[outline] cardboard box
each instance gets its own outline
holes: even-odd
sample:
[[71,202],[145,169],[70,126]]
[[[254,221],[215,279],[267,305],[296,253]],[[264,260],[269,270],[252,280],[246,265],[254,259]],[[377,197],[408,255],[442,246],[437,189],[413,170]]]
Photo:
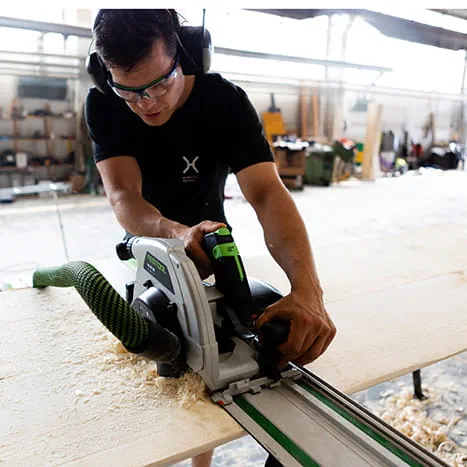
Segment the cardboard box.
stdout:
[[280,169],[280,167],[296,167],[305,168],[305,151],[303,150],[296,151],[288,150],[280,148],[275,148],[275,157],[276,163]]
[[303,188],[303,177],[299,175],[300,176],[292,176],[294,177],[289,176],[285,176],[281,177],[282,180],[285,186],[290,190],[302,190]]
[[71,191],[74,193],[79,193],[84,191],[86,185],[85,178],[83,175],[73,175],[71,176],[70,177]]
[[305,150],[294,151],[280,148],[276,148],[274,152],[275,156],[275,160],[277,165],[279,174],[291,176],[296,175],[305,175]]

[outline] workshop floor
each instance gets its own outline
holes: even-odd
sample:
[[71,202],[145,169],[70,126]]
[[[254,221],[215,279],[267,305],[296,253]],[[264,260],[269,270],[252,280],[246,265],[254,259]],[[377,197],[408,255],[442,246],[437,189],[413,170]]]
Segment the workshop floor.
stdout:
[[[428,169],[421,173],[412,172],[400,178],[381,179],[376,182],[347,181],[331,188],[307,187],[301,192],[294,192],[293,196],[306,223],[314,248],[329,245],[409,231],[425,225],[454,223],[467,225],[467,171],[444,172]],[[46,194],[39,198],[18,199],[12,204],[0,205],[0,242],[2,246],[0,265],[0,290],[11,286],[18,287],[29,284],[32,271],[39,266],[60,264],[69,260],[82,259],[90,262],[114,256],[115,243],[122,237],[123,232],[116,221],[105,197],[61,195],[56,199]],[[450,396],[438,401],[445,412],[461,413],[460,408],[467,407],[467,375],[465,369],[466,355],[462,355],[423,370],[423,382],[426,386],[445,393],[448,386]],[[261,228],[253,211],[247,203],[238,197],[235,185],[229,185],[229,193],[235,197],[226,201],[226,212],[242,256],[266,254]],[[216,449],[213,466],[262,466],[267,454],[251,437],[245,437]],[[388,382],[355,395],[356,399],[374,409],[382,397],[399,390],[401,385],[410,385],[410,374],[393,382]],[[467,422],[460,420],[453,433],[456,442],[467,447]],[[188,460],[176,466],[190,465]],[[63,235],[59,224],[63,225]]]

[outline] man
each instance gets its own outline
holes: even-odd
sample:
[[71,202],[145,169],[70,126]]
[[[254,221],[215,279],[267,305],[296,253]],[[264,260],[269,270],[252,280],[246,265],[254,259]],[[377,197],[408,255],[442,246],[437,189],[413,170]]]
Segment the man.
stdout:
[[[202,236],[227,224],[223,207],[223,190],[229,169],[235,173],[243,193],[254,209],[263,228],[266,244],[271,254],[287,275],[291,284],[291,293],[267,309],[257,322],[258,328],[273,318],[291,321],[289,340],[280,347],[282,366],[290,360],[302,365],[311,362],[324,352],[335,335],[336,330],[324,308],[322,291],[315,268],[305,226],[289,193],[279,178],[269,146],[264,137],[258,117],[244,91],[216,74],[185,76],[179,63],[180,49],[178,17],[173,10],[100,10],[93,25],[96,51],[108,70],[108,81],[111,91],[104,94],[94,88],[90,90],[86,104],[87,123],[94,143],[94,155],[109,201],[120,224],[129,234],[182,239],[187,253],[195,263],[202,277],[207,277],[211,271],[209,260],[202,247]],[[193,459],[193,465],[210,465],[211,452]]]

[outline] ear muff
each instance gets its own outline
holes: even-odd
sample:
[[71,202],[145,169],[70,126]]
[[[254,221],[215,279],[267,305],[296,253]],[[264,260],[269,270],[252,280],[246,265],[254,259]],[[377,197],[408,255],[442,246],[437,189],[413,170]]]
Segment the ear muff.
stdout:
[[[177,33],[179,44],[179,60],[184,75],[200,75],[209,71],[211,63],[212,49],[211,37],[209,31],[203,27],[182,26]],[[108,83],[109,73],[105,65],[99,57],[96,51],[89,54],[86,60],[86,69],[94,84],[97,89],[104,94],[110,94],[112,91]]]
[[211,64],[212,48],[211,37],[209,31],[202,27],[184,26],[180,28],[178,33],[180,45],[180,62],[184,75],[199,75],[208,72]]
[[86,69],[93,82],[95,86],[101,93],[106,94],[110,94],[112,91],[108,83],[108,71],[101,59],[99,58],[98,53],[94,51],[87,56],[86,63]]

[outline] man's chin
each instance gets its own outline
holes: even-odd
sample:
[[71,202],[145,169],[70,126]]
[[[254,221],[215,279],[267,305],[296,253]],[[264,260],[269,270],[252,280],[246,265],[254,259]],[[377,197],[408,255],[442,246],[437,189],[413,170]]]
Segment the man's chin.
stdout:
[[147,125],[154,126],[159,126],[164,124],[168,121],[170,117],[170,113],[166,111],[162,111],[154,114],[146,115],[140,115],[140,117]]

